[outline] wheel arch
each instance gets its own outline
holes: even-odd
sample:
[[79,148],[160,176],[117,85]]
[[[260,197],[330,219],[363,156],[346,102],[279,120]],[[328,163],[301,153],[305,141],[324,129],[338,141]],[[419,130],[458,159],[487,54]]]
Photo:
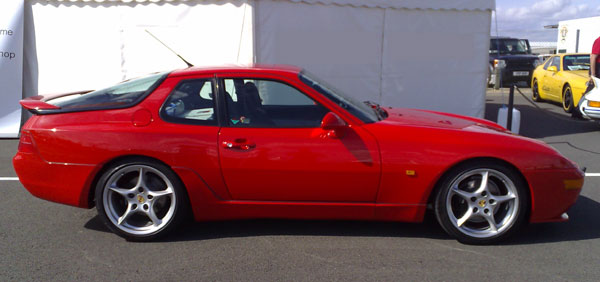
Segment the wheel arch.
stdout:
[[472,163],[495,163],[503,165],[512,170],[518,175],[526,186],[526,190],[528,198],[529,204],[527,208],[525,217],[528,223],[530,217],[533,206],[533,201],[531,187],[525,176],[523,174],[516,166],[509,162],[505,160],[499,158],[493,157],[476,157],[463,160],[452,165],[447,168],[440,176],[436,181],[428,196],[427,204],[428,210],[433,210],[434,203],[435,199],[441,188],[441,184],[452,171],[456,167]]
[[146,160],[152,162],[157,162],[169,168],[174,174],[183,187],[189,204],[189,196],[186,185],[181,178],[177,173],[170,165],[163,161],[159,159],[153,157],[142,155],[122,155],[124,156],[119,156],[112,159],[103,164],[91,181],[87,197],[89,209],[95,207],[95,195],[96,189],[98,182],[104,173],[114,165],[114,164],[128,160]]

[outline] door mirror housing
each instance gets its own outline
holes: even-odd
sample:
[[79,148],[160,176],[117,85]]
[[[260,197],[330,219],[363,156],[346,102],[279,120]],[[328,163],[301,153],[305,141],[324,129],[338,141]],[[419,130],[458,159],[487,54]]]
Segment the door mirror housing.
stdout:
[[556,66],[549,66],[547,70],[551,72],[557,72],[558,70]]
[[347,124],[346,122],[333,112],[328,112],[323,118],[321,122],[321,128],[327,132],[325,137],[334,138],[342,138],[344,134]]

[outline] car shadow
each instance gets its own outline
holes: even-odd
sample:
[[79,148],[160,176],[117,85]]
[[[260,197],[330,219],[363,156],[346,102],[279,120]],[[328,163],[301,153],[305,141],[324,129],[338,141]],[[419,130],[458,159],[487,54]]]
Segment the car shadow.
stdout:
[[536,224],[531,224],[522,229],[519,233],[502,244],[515,244],[513,245],[546,243],[595,239],[600,238],[600,203],[581,195],[574,206],[567,212],[570,218],[567,222],[544,223]]
[[[271,219],[249,220],[238,220],[207,222],[199,222],[187,221],[172,234],[157,242],[164,242],[198,241],[215,239],[281,235],[292,236],[336,236],[379,237],[425,238],[441,240],[452,240],[430,215],[423,223],[373,222],[366,221],[302,220],[279,220]],[[532,224],[528,225],[508,240],[499,243],[499,245],[515,245],[584,240],[600,238],[600,207],[600,203],[581,195],[576,204],[569,210],[570,220],[562,223],[552,223]],[[83,227],[100,232],[111,232],[100,220],[99,216],[94,216]]]
[[[590,132],[599,131],[600,127],[598,122],[576,119],[565,113],[558,113],[548,110],[527,105],[516,105],[515,108],[519,110],[521,118],[519,135],[533,138],[540,138]],[[485,119],[492,121],[497,122],[498,110],[505,105],[497,103],[486,103]]]

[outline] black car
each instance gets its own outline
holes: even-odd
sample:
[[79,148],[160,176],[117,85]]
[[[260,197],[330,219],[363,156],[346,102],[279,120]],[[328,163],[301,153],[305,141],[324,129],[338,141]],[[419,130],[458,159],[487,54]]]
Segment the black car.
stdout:
[[488,84],[494,84],[494,68],[500,68],[500,86],[508,86],[512,84],[525,83],[530,86],[533,70],[541,63],[538,56],[532,54],[528,39],[520,39],[504,37],[492,37],[490,43],[489,56],[490,72]]

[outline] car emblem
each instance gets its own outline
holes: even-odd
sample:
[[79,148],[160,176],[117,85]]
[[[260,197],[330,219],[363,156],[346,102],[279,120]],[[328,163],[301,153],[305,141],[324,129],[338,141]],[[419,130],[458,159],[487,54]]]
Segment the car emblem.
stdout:
[[480,200],[478,204],[479,204],[480,207],[484,207],[486,204],[486,200]]
[[138,195],[138,197],[137,198],[139,203],[144,203],[145,201],[144,197],[142,195]]

